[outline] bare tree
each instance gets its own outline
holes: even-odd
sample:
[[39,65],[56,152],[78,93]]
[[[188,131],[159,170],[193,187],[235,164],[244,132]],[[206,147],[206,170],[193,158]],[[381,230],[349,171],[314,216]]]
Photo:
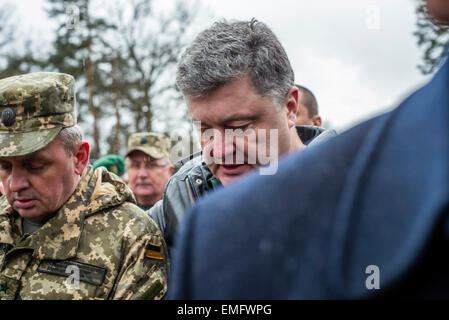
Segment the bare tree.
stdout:
[[[5,59],[7,68],[0,70],[0,75],[6,76],[13,72],[26,72],[42,70],[63,72],[73,75],[77,81],[78,123],[85,127],[85,134],[93,140],[91,158],[98,158],[107,152],[120,154],[124,149],[129,134],[138,131],[151,131],[155,120],[165,123],[167,119],[176,118],[169,113],[176,109],[175,113],[180,122],[186,123],[186,108],[175,85],[175,67],[179,56],[188,39],[185,32],[193,20],[198,4],[189,1],[190,7],[180,0],[170,7],[174,2],[161,2],[161,0],[47,0],[49,18],[57,22],[53,44],[50,52],[37,59],[34,52],[14,54],[7,54]],[[0,10],[0,18],[4,18],[0,26],[0,49],[13,38],[7,28],[9,14],[7,10]],[[162,131],[169,130],[168,126],[163,126]],[[162,3],[164,8],[160,9]]]
[[0,50],[6,46],[6,45],[11,43],[14,39],[14,27],[12,19],[12,16],[14,9],[11,5],[5,4],[0,7],[0,19],[1,23],[0,24]]
[[[119,116],[126,112],[132,120],[132,131],[151,131],[156,109],[160,113],[166,113],[171,111],[165,105],[176,103],[180,106],[185,106],[181,102],[182,98],[175,85],[175,69],[178,58],[182,50],[189,40],[186,36],[186,31],[193,20],[196,3],[187,6],[185,2],[179,1],[169,10],[163,14],[155,10],[154,1],[147,0],[122,1],[118,0],[109,9],[108,17],[114,17],[112,21],[116,27],[112,32],[110,37],[116,40],[110,43],[113,54],[117,58],[114,70],[119,73],[117,77],[112,76],[115,80],[116,96],[114,102],[117,125],[114,126],[116,130],[122,126]],[[159,102],[156,100],[167,92],[171,92],[170,101]],[[177,110],[179,121],[186,122],[185,110]],[[163,119],[162,114],[157,114],[158,118]],[[132,132],[123,132],[126,136]],[[120,141],[115,136],[114,141]]]

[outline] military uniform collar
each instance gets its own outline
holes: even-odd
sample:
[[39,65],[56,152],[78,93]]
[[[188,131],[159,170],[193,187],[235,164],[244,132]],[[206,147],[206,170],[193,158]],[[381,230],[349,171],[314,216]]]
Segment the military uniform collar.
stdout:
[[69,199],[58,211],[55,216],[51,218],[37,231],[30,236],[31,239],[30,246],[34,248],[34,256],[41,260],[47,259],[56,260],[64,260],[72,258],[76,256],[79,240],[83,227],[85,217],[91,208],[88,207],[89,202],[95,183],[92,166],[88,166],[83,173],[77,187],[72,195]]
[[[83,226],[85,216],[90,214],[97,206],[90,206],[90,199],[95,188],[97,179],[93,173],[92,167],[88,166],[83,173],[80,182],[72,195],[66,203],[59,209],[57,213],[44,224],[41,229],[30,235],[30,239],[29,246],[34,249],[33,255],[39,259],[66,260],[76,256],[77,249]],[[0,202],[0,243],[15,245],[18,241],[21,235],[20,226],[21,219],[17,212],[13,210],[4,197]]]
[[131,190],[117,176],[109,174],[105,167],[98,168],[94,171],[92,166],[88,165],[84,172],[78,185],[75,191],[66,203],[58,210],[57,214],[53,217],[39,230],[35,232],[32,236],[31,246],[35,249],[34,255],[41,259],[49,259],[64,260],[72,258],[76,256],[79,241],[83,228],[85,218],[89,216],[109,208],[117,206],[127,201],[135,204],[136,202]]
[[64,260],[76,257],[80,235],[83,229],[84,219],[93,209],[89,204],[97,180],[94,174],[92,166],[89,165],[84,171],[76,189],[67,201],[58,211],[55,216],[50,219],[37,231],[30,236],[31,240],[30,244],[34,249],[34,256],[41,260],[47,259],[56,260]]
[[15,222],[19,216],[18,215],[7,202],[6,197],[3,196],[0,201],[0,243],[3,243],[13,245],[16,243],[20,236],[20,233]]

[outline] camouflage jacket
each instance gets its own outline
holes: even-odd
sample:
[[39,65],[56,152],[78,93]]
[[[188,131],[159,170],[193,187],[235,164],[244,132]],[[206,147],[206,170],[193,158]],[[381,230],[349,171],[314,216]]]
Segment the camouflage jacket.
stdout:
[[22,234],[22,218],[10,206],[4,196],[0,200],[0,299],[159,299],[163,297],[167,288],[168,255],[166,245],[158,228],[135,204],[135,200],[129,188],[113,174],[108,173],[104,167],[95,170],[89,165],[84,172],[76,189],[67,202],[41,228],[30,235]]

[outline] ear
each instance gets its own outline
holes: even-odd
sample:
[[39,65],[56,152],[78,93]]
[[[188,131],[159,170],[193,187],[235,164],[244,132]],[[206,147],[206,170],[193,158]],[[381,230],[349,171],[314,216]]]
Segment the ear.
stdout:
[[316,126],[321,127],[322,123],[321,117],[318,115],[316,115],[312,117],[312,121],[314,126]]
[[79,142],[78,142],[74,150],[74,154],[73,154],[75,166],[75,173],[79,175],[81,175],[88,163],[89,157],[90,147],[87,141],[81,141]]
[[288,124],[289,129],[295,126],[296,119],[297,113],[299,109],[299,98],[298,100],[299,91],[297,87],[296,86],[292,86],[289,91],[286,97],[284,104],[286,114],[287,118]]
[[169,170],[169,175],[171,176],[174,170],[174,166],[172,165],[170,165]]

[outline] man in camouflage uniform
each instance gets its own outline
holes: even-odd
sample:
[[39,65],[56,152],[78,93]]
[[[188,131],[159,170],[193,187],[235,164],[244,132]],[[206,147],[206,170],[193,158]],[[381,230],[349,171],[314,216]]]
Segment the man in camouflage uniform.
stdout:
[[0,177],[4,185],[5,195],[0,200],[0,299],[159,299],[165,295],[168,263],[166,246],[159,229],[136,205],[131,190],[119,179],[104,168],[93,169],[88,163],[90,145],[82,139],[81,133],[76,125],[74,79],[71,75],[56,73],[34,73],[0,80]]
[[169,138],[161,134],[148,132],[139,132],[130,136],[128,140],[128,152],[126,156],[126,169],[128,173],[128,184],[132,190],[136,198],[138,206],[145,210],[150,209],[156,202],[162,198],[164,188],[173,171],[174,167],[170,162],[169,158],[171,142]]

